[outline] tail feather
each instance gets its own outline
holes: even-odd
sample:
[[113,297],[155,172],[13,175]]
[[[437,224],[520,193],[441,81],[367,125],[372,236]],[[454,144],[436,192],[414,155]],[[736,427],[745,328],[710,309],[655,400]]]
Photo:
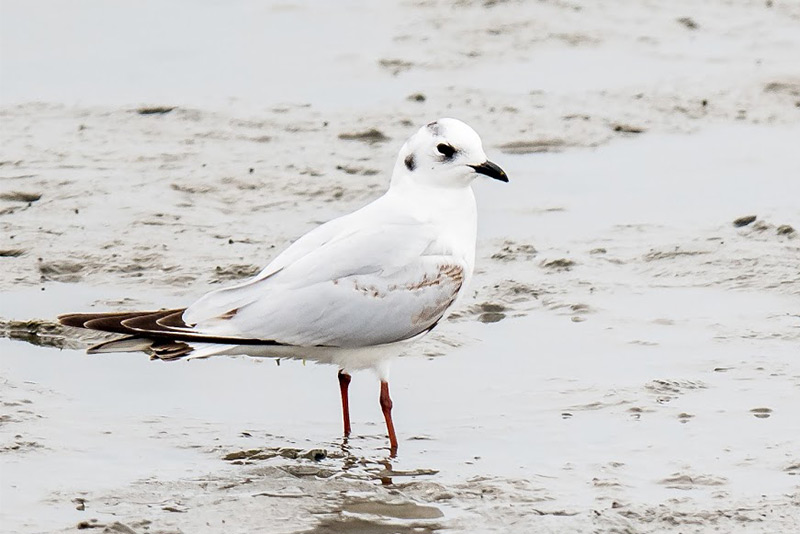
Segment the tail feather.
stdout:
[[[135,314],[131,317],[120,319],[120,325],[129,331],[152,332],[171,332],[175,328],[159,323],[159,320],[177,315],[180,316],[184,310],[181,309],[177,310],[165,310],[157,312],[147,312],[139,314]],[[181,320],[179,328],[183,330],[191,330]],[[91,324],[86,326],[92,328]]]
[[167,361],[179,359],[189,355],[193,352],[194,348],[190,345],[186,343],[177,341],[164,341],[132,336],[122,338],[102,343],[93,346],[86,350],[88,354],[99,354],[129,352],[143,352],[150,355],[151,359],[158,359]]
[[166,361],[170,361],[180,359],[193,353],[194,349],[192,345],[179,341],[153,341],[150,346],[148,352],[152,359],[158,359]]
[[[205,346],[213,346],[226,347],[238,345],[280,345],[280,343],[270,340],[230,337],[206,334],[186,324],[183,319],[185,308],[154,311],[97,313],[79,313],[62,315],[57,318],[62,325],[127,335],[126,337],[99,344],[89,348],[87,352],[91,354],[140,351],[150,354],[151,358],[170,360],[182,358],[192,353],[194,349],[190,342],[201,343]],[[213,353],[217,351],[207,349],[203,352]]]
[[117,339],[97,344],[92,346],[87,349],[87,354],[99,354],[125,352],[147,352],[153,343],[153,340],[131,336],[127,336],[122,338]]
[[152,313],[150,312],[114,312],[110,313],[79,313],[67,314],[58,316],[58,320],[62,325],[80,328],[88,328],[97,330],[108,331],[98,327],[91,328],[86,326],[86,323],[95,320],[105,319],[108,323],[108,327],[113,327],[114,324],[118,324],[123,319],[128,318],[145,313]]
[[161,326],[167,328],[176,328],[187,329],[191,328],[184,322],[183,316],[185,309],[179,309],[171,311],[174,313],[167,314],[156,320],[156,323]]
[[83,323],[82,327],[88,329],[117,333],[132,333],[131,329],[123,323],[128,320],[135,319],[144,315],[146,316],[154,312],[140,312],[138,313],[129,313],[116,315],[100,316],[95,318],[91,318]]

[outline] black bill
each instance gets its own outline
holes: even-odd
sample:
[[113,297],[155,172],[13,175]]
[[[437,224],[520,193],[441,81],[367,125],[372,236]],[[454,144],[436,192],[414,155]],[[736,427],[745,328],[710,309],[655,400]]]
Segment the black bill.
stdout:
[[508,182],[509,180],[506,174],[499,166],[492,162],[487,160],[486,162],[478,165],[468,165],[471,167],[478,173],[503,182]]

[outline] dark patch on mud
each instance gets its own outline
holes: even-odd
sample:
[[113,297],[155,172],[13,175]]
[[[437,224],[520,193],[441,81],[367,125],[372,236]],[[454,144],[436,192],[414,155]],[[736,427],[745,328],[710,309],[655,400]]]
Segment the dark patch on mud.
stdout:
[[777,81],[775,82],[771,82],[765,85],[764,90],[765,92],[783,94],[794,97],[800,96],[800,81]]
[[104,252],[118,246],[119,242],[115,241],[102,247],[96,254],[78,254],[73,252],[74,259],[54,260],[38,258],[36,266],[40,276],[35,282],[53,281],[69,283],[81,282],[85,277],[99,273],[117,273],[126,278],[144,278],[145,273],[150,273],[153,277],[146,280],[151,281],[157,277],[169,284],[184,286],[196,279],[194,275],[183,272],[181,265],[165,263],[164,257],[158,253],[142,254],[133,253],[123,256],[114,252]]
[[176,109],[176,106],[154,106],[152,107],[142,107],[137,109],[136,112],[141,115],[161,115],[169,113]]
[[698,23],[694,21],[691,17],[682,17],[677,19],[677,22],[682,25],[689,30],[695,30],[699,28]]
[[695,415],[684,412],[683,412],[678,415],[678,421],[685,424],[695,417]]
[[113,339],[117,335],[93,331],[66,327],[52,321],[37,319],[24,321],[0,319],[0,338],[6,338],[26,342],[36,346],[51,347],[62,349],[85,349],[88,344]]
[[[248,137],[246,136],[241,136],[238,138],[245,140],[257,143],[268,143],[272,141],[272,137],[267,135],[263,135],[261,136]],[[251,167],[248,172],[251,174],[255,171]]]
[[[269,447],[265,448],[256,448],[230,452],[224,455],[223,459],[236,466],[257,466],[258,472],[267,468],[273,474],[283,475],[288,474],[296,478],[325,479],[333,477],[339,477],[354,481],[358,480],[367,482],[380,481],[381,485],[388,486],[393,485],[395,479],[400,478],[413,480],[419,477],[425,477],[438,474],[439,470],[422,468],[406,470],[393,469],[391,462],[352,454],[347,448],[329,450],[320,448],[304,449],[289,447]],[[295,493],[283,496],[298,497]],[[247,471],[252,474],[257,471]],[[262,464],[265,460],[267,465]]]
[[733,225],[736,227],[741,227],[746,226],[752,223],[757,219],[757,215],[749,215],[747,216],[743,216],[738,218],[733,221]]
[[611,125],[614,132],[626,134],[640,134],[646,131],[645,128],[628,124],[619,123],[615,123]]
[[485,302],[471,307],[470,311],[478,315],[477,320],[482,323],[496,323],[506,318],[507,307],[502,304]]
[[567,144],[564,140],[556,138],[548,139],[548,138],[543,139],[514,141],[497,146],[503,153],[510,154],[520,155],[536,153],[555,152],[560,152],[566,148]]
[[21,249],[3,249],[1,250],[0,251],[0,257],[18,257],[25,253],[25,250]]
[[285,472],[295,477],[300,478],[310,477],[319,478],[330,478],[337,474],[341,471],[337,470],[329,469],[315,465],[293,465],[283,466],[281,469]]
[[20,202],[29,203],[37,201],[41,199],[42,193],[31,192],[15,191],[0,194],[0,200],[3,200],[13,202]]
[[349,175],[356,175],[371,176],[376,175],[380,172],[377,169],[367,168],[359,166],[343,165],[337,165],[336,169],[344,172]]
[[[102,534],[139,534],[139,532],[133,528],[121,522],[115,522],[107,524],[101,523],[96,519],[93,518],[88,521],[81,521],[76,526],[77,530],[96,529],[103,529]],[[141,525],[147,530],[148,525]]]
[[754,408],[749,411],[757,418],[765,419],[770,417],[773,411],[771,408],[765,407],[757,407],[759,408]]
[[656,395],[656,402],[660,404],[668,403],[689,391],[704,389],[708,387],[705,383],[700,381],[682,380],[657,379],[651,381],[644,386],[645,389]]
[[0,337],[23,341],[38,346],[75,349],[82,348],[82,344],[71,338],[67,332],[67,328],[56,323],[42,320],[16,321],[4,321],[0,320]]
[[388,141],[390,138],[379,130],[373,128],[359,132],[347,132],[339,134],[339,139],[365,142],[370,144]]
[[800,463],[796,463],[788,466],[784,470],[787,474],[792,475],[800,475]]
[[389,462],[377,462],[383,467],[376,471],[368,470],[382,480],[392,477],[408,477],[429,476],[438,474],[440,471],[433,469],[427,469],[423,468],[408,470],[397,470],[393,468]]
[[302,531],[297,534],[434,534],[442,529],[441,525],[423,524],[405,524],[401,525],[393,524],[389,524],[358,518],[343,516],[345,517],[329,518],[323,520],[317,525],[311,529]]
[[582,322],[586,320],[588,315],[593,312],[592,308],[587,304],[581,303],[571,303],[560,300],[548,299],[544,299],[543,304],[547,309],[555,311],[559,315],[565,315],[570,316],[573,322]]
[[[668,530],[667,525],[674,527],[685,526],[685,530],[678,530],[678,532],[703,532],[706,525],[709,530],[724,531],[747,531],[746,524],[751,523],[762,523],[768,515],[773,515],[781,512],[774,511],[772,506],[765,506],[766,503],[711,510],[686,510],[676,498],[672,503],[657,506],[637,507],[618,503],[613,512],[626,519],[642,525],[650,525],[654,528],[653,532],[662,532]],[[603,517],[605,512],[599,512],[599,517]],[[769,509],[769,514],[764,510]],[[622,532],[631,531],[627,529]]]
[[489,313],[497,313],[502,312],[507,310],[506,306],[501,304],[491,303],[486,302],[486,303],[477,304],[476,308],[482,312]]
[[250,449],[232,452],[225,455],[223,459],[237,465],[249,463],[253,461],[269,459],[279,457],[290,459],[306,459],[318,462],[328,458],[343,458],[345,455],[341,452],[315,448],[316,449],[304,450],[295,448],[281,447],[276,448],[270,448]]
[[343,503],[342,511],[353,514],[364,514],[375,515],[398,519],[435,519],[443,517],[443,513],[436,507],[420,505],[413,502],[390,503],[372,500],[357,500]]
[[498,322],[506,318],[506,316],[504,313],[489,312],[481,314],[478,318],[478,322],[489,324]]
[[505,240],[500,250],[492,255],[491,258],[496,260],[503,261],[526,260],[531,260],[537,253],[537,251],[533,245],[527,244],[520,244],[510,240]]
[[533,307],[533,303],[539,299],[540,294],[547,292],[513,280],[503,280],[491,286],[482,288],[478,293],[488,296],[493,300],[471,305],[467,308],[462,308],[450,314],[447,320],[476,320],[482,323],[493,323],[501,321],[510,316],[518,316],[523,315]]
[[673,259],[677,257],[686,256],[693,256],[705,254],[709,254],[709,251],[691,251],[679,250],[676,248],[675,250],[667,251],[658,251],[654,250],[647,253],[643,259],[648,262],[653,261],[669,259]]
[[80,274],[84,269],[84,264],[70,261],[45,261],[40,258],[38,263],[38,267],[42,281],[51,280],[65,282],[76,282],[82,280]]
[[706,389],[708,386],[704,383],[700,381],[680,380],[656,379],[647,384],[645,387],[653,392],[662,393],[679,393],[688,390]]
[[177,182],[170,185],[171,189],[175,190],[175,191],[193,194],[202,194],[212,192],[217,190],[215,187],[208,185],[177,183]]
[[560,259],[551,260],[542,262],[541,266],[544,268],[553,270],[558,271],[569,271],[576,265],[575,261],[565,258],[558,258]]
[[261,269],[261,267],[253,264],[236,264],[223,267],[218,265],[215,269],[212,280],[217,282],[249,278],[257,274]]
[[502,296],[504,301],[509,302],[529,302],[537,299],[544,291],[529,285],[512,280],[505,280],[495,285],[494,289],[498,291]]
[[22,452],[32,450],[45,448],[43,447],[45,446],[35,441],[24,441],[19,439],[20,436],[16,436],[14,442],[8,445],[0,446],[0,453],[15,452]]
[[414,66],[412,62],[404,60],[398,59],[382,59],[378,62],[381,67],[390,71],[395,76],[404,71],[408,70]]
[[727,478],[703,474],[695,475],[684,473],[675,473],[658,482],[668,488],[688,490],[698,487],[719,486],[727,484]]

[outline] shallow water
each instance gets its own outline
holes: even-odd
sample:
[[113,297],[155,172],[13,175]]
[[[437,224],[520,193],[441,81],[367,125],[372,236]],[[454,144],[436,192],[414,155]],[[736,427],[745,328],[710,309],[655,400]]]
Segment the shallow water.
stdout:
[[[121,522],[138,532],[423,532],[626,532],[793,531],[800,511],[799,400],[800,251],[795,230],[800,228],[797,6],[783,2],[711,2],[615,3],[412,2],[393,5],[354,1],[332,7],[310,2],[119,3],[86,0],[69,4],[5,1],[1,15],[0,187],[33,195],[35,202],[0,199],[0,330],[39,345],[0,338],[0,524],[20,532],[75,532],[79,521]],[[187,362],[151,362],[141,355],[88,356],[73,348],[93,342],[47,323],[64,311],[179,306],[260,266],[289,241],[319,222],[354,209],[382,192],[397,148],[414,126],[443,115],[462,117],[482,134],[488,154],[509,172],[511,184],[477,183],[480,240],[473,291],[448,322],[395,363],[391,377],[400,454],[389,461],[375,378],[358,373],[351,384],[353,437],[343,443],[335,369],[296,362],[226,358]],[[341,138],[377,127],[391,142],[365,143]],[[179,107],[163,116],[134,113],[141,104]],[[9,333],[7,320],[38,321]],[[732,221],[754,214],[758,220],[738,229]]]
[[600,149],[573,150],[566,154],[502,155],[502,161],[512,179],[505,189],[486,182],[476,183],[479,204],[484,214],[478,227],[482,235],[489,238],[517,237],[549,242],[602,239],[620,226],[648,225],[648,229],[667,228],[672,232],[719,226],[745,214],[755,214],[772,221],[795,221],[799,213],[800,183],[800,157],[796,150],[796,141],[800,136],[800,124],[783,126],[749,125],[713,127],[691,135],[650,135],[616,141]]
[[[3,44],[15,52],[3,60],[6,75],[2,84],[3,104],[36,101],[122,105],[134,103],[180,102],[184,105],[226,107],[239,100],[266,107],[285,102],[313,102],[315,106],[340,107],[362,103],[366,78],[372,78],[376,95],[387,87],[375,80],[379,67],[374,57],[363,58],[363,42],[370,41],[378,50],[391,39],[391,10],[385,6],[376,11],[385,16],[375,16],[369,3],[352,1],[330,5],[303,1],[258,3],[238,1],[232,4],[177,2],[166,5],[159,2],[131,2],[111,5],[93,0],[84,0],[68,8],[52,1],[48,10],[36,9],[24,2],[4,2]],[[336,42],[336,47],[318,47],[320,41]],[[353,10],[362,11],[359,17],[348,16]],[[58,47],[49,39],[58,34]],[[361,22],[372,13],[369,26]],[[310,18],[327,24],[308,24]]]
[[[576,153],[508,157],[504,162],[514,179],[508,189],[479,184],[482,259],[476,290],[484,301],[499,305],[506,319],[489,325],[475,322],[470,308],[394,364],[391,382],[401,453],[390,461],[393,483],[433,484],[452,495],[444,501],[426,501],[428,493],[405,489],[410,498],[445,514],[436,524],[462,528],[483,505],[475,501],[475,492],[501,495],[499,502],[523,502],[514,518],[543,513],[582,517],[585,510],[618,506],[647,511],[673,499],[696,510],[741,506],[797,491],[795,438],[800,430],[800,377],[796,371],[797,346],[796,247],[774,235],[774,228],[733,230],[729,221],[743,213],[765,214],[777,222],[796,219],[797,162],[792,150],[797,128],[750,128],[710,130],[693,136],[649,136]],[[340,436],[340,411],[335,369],[289,361],[231,358],[184,362],[151,362],[139,354],[88,356],[82,352],[1,340],[4,401],[12,419],[0,429],[5,447],[2,521],[30,532],[59,528],[87,517],[71,502],[78,497],[102,503],[90,515],[108,522],[121,515],[106,497],[152,481],[150,492],[126,497],[170,500],[162,485],[214,476],[236,480],[255,465],[305,465],[303,460],[267,459],[232,465],[221,458],[247,449],[326,449],[329,457],[313,465],[366,482],[386,479],[387,444],[377,398],[377,380],[369,373],[356,374],[350,389],[354,435],[345,445]],[[47,282],[40,287],[4,292],[0,316],[16,319],[51,318],[64,310],[119,307],[131,291]],[[126,304],[146,308],[186,303],[185,288],[168,295],[147,287]],[[488,257],[501,238],[536,243],[539,252],[513,254],[501,260]],[[753,252],[764,255],[766,274],[755,278],[735,265]],[[560,254],[578,261],[573,267],[548,272],[542,263]],[[318,501],[351,512],[367,506],[327,496]],[[505,293],[509,278],[533,293]],[[600,255],[588,250],[598,245],[608,250]],[[380,509],[384,522],[394,512]]]
[[[714,506],[722,493],[744,502],[768,494],[792,493],[798,484],[786,469],[797,459],[794,438],[800,430],[800,378],[794,370],[797,344],[779,340],[716,339],[708,327],[717,324],[731,327],[761,320],[762,313],[791,313],[795,298],[704,289],[666,289],[611,297],[604,312],[581,324],[543,311],[489,325],[457,323],[445,329],[450,336],[480,338],[439,358],[405,357],[395,363],[391,382],[401,452],[390,464],[395,471],[434,470],[435,474],[415,478],[457,488],[486,476],[505,489],[522,480],[547,509],[577,510],[619,502],[651,506],[671,498],[691,498],[696,506]],[[3,522],[33,532],[57,527],[86,516],[74,510],[71,499],[86,493],[96,494],[155,477],[161,482],[229,470],[220,457],[235,450],[277,447],[321,448],[334,452],[341,448],[339,402],[334,369],[296,362],[229,358],[184,362],[150,362],[140,354],[89,356],[74,350],[58,350],[1,340],[5,403],[36,399],[23,407],[44,418],[3,428],[3,443],[37,443],[24,454],[3,454]],[[368,372],[355,375],[350,391],[354,433],[347,446],[350,456],[378,461],[389,455],[377,399],[377,382]],[[438,508],[451,518],[466,504],[457,496]],[[319,464],[336,471],[347,464],[332,457]],[[766,417],[756,417],[752,410],[769,409]],[[101,508],[91,516],[105,518]]]
[[[475,494],[495,494],[500,503],[519,502],[517,521],[541,513],[581,518],[587,509],[620,507],[645,517],[666,502],[682,503],[694,515],[710,509],[761,506],[765,498],[798,492],[796,437],[800,431],[800,376],[797,372],[797,248],[769,225],[760,231],[730,226],[733,216],[751,212],[794,221],[798,215],[793,193],[798,162],[790,149],[798,129],[745,127],[683,137],[657,136],[621,142],[593,151],[508,158],[513,195],[480,183],[482,271],[477,290],[483,300],[501,307],[505,319],[488,325],[475,321],[470,307],[394,364],[391,383],[400,442],[399,457],[389,460],[375,376],[357,373],[350,388],[354,435],[345,443],[340,437],[340,411],[335,369],[289,361],[225,358],[185,362],[151,362],[139,354],[87,356],[82,351],[37,347],[10,340],[0,340],[4,398],[12,419],[0,432],[7,451],[3,456],[3,521],[31,532],[59,528],[87,517],[71,501],[80,495],[105,503],[90,514],[104,522],[127,516],[103,498],[152,481],[150,493],[127,496],[166,502],[165,484],[214,476],[237,481],[254,466],[307,466],[308,461],[275,458],[231,464],[222,458],[246,450],[325,449],[329,457],[312,466],[372,484],[390,479],[414,502],[442,512],[434,525],[464,528],[477,512],[489,517],[499,512],[475,501]],[[118,306],[129,293],[77,284],[44,283],[41,287],[4,292],[0,317],[51,318],[63,310]],[[326,496],[317,500],[352,517],[391,519],[396,511],[379,493],[369,504]],[[185,304],[185,290],[166,295],[148,288],[135,296],[138,308]],[[499,238],[540,247],[531,259],[523,252],[504,259],[488,258]],[[578,261],[573,267],[547,272],[542,260],[562,254]],[[761,254],[761,277],[736,263]],[[506,292],[509,278],[535,294]],[[430,501],[428,484],[451,496]],[[604,187],[596,183],[591,171],[614,178]],[[608,249],[600,255],[587,250],[597,245]]]
[[[379,3],[351,0],[330,5],[306,0],[258,2],[239,0],[232,2],[117,2],[112,6],[99,0],[80,0],[72,3],[48,2],[35,6],[21,0],[5,0],[0,21],[5,76],[0,81],[0,103],[5,105],[40,101],[82,105],[126,106],[159,103],[208,108],[267,109],[286,103],[303,103],[328,111],[391,105],[417,91],[438,93],[444,88],[486,90],[523,99],[530,93],[579,94],[653,87],[687,92],[713,79],[730,87],[750,78],[793,71],[797,65],[792,50],[797,38],[793,4],[766,10],[762,1],[725,6],[721,17],[717,5],[699,6],[690,2],[619,6],[600,2],[581,6],[559,3],[522,6],[465,2],[454,6],[445,2]],[[685,32],[674,20],[689,13],[701,18],[703,31]]]

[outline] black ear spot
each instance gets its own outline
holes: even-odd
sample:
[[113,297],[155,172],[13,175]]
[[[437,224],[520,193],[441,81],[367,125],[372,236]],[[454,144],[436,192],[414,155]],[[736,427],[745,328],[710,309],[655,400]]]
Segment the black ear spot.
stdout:
[[413,155],[414,154],[409,154],[404,160],[405,165],[406,167],[409,171],[413,171],[415,169],[416,165],[415,159]]
[[447,159],[451,159],[454,155],[456,153],[456,149],[452,146],[444,143],[439,143],[437,147],[438,152],[443,155]]

